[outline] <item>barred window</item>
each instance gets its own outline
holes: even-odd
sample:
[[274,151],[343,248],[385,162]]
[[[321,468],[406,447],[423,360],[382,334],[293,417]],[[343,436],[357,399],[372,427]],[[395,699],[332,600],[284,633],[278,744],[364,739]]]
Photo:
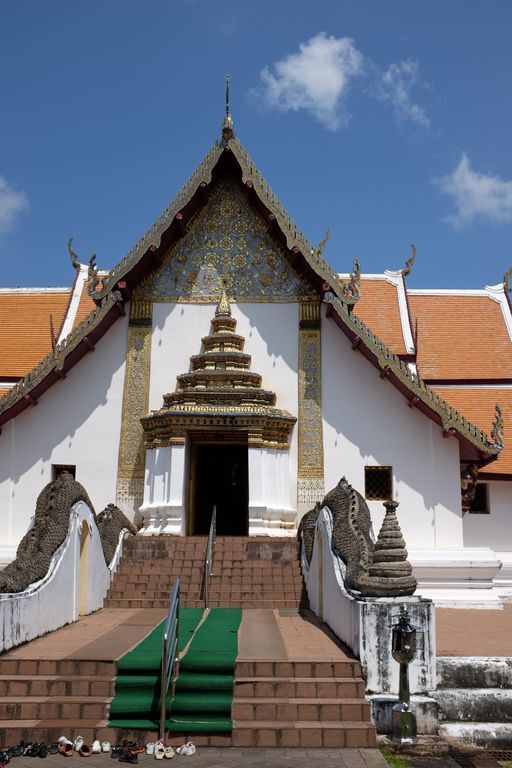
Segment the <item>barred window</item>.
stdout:
[[365,466],[365,498],[368,500],[388,500],[392,498],[392,467],[388,466],[375,466],[373,467]]
[[52,480],[54,480],[60,475],[65,472],[70,473],[75,480],[76,478],[76,465],[68,465],[52,464]]
[[490,514],[488,499],[489,496],[488,491],[488,483],[477,483],[474,498],[469,509],[469,512],[475,514]]

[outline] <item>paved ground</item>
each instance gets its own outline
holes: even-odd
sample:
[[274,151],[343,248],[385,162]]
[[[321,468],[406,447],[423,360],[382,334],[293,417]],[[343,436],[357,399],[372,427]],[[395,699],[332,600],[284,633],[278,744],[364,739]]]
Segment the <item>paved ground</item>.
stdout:
[[[310,750],[296,749],[234,749],[201,748],[192,756],[175,755],[172,765],[176,768],[183,765],[200,768],[241,768],[246,765],[255,768],[268,768],[287,766],[291,768],[355,768],[387,768],[387,763],[378,749],[344,749],[338,750],[314,749]],[[126,766],[131,764],[113,761],[108,754],[94,755],[87,759],[75,754],[70,765],[85,763],[88,768],[112,768],[117,765]],[[13,768],[34,768],[41,765],[40,758],[18,757],[12,759],[9,765]],[[45,768],[62,768],[70,763],[69,759],[57,754],[48,756],[42,764]],[[139,761],[140,768],[151,768],[156,765],[164,767],[169,765],[169,760],[155,762],[153,757],[141,755]]]
[[508,605],[502,610],[476,610],[436,608],[436,618],[437,655],[442,656],[512,656],[512,605]]

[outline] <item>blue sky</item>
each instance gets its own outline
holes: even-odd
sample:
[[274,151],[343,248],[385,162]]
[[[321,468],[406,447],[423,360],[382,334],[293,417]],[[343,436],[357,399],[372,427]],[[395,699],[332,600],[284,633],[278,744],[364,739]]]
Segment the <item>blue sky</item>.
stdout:
[[329,226],[332,234],[323,256],[339,271],[349,271],[355,256],[365,273],[401,268],[409,255],[409,243],[415,242],[418,256],[408,284],[413,287],[476,287],[498,283],[512,264],[512,45],[512,4],[507,0],[317,1],[164,0],[4,0],[0,6],[0,286],[70,285],[73,275],[66,247],[70,236],[83,263],[95,251],[100,268],[110,268],[128,251],[177,192],[220,133],[224,104],[224,76],[231,72],[231,101],[236,133],[300,227],[317,244]]

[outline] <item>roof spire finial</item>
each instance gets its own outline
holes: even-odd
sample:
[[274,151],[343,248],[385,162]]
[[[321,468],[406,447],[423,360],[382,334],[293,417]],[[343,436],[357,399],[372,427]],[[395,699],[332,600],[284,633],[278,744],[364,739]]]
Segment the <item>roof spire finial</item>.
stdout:
[[225,115],[222,128],[222,139],[225,144],[233,137],[234,133],[234,125],[232,117],[230,113],[230,106],[229,102],[230,94],[230,76],[228,73],[226,76],[226,96]]

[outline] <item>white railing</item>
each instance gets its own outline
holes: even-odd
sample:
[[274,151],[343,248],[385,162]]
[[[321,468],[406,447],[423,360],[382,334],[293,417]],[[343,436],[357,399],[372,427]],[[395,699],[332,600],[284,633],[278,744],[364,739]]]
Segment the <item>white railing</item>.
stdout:
[[164,628],[162,644],[161,683],[160,720],[160,725],[159,738],[165,740],[166,728],[167,710],[166,706],[169,687],[172,679],[172,694],[174,697],[174,685],[178,674],[179,658],[179,615],[180,583],[178,578],[174,585],[169,605],[168,614]]

